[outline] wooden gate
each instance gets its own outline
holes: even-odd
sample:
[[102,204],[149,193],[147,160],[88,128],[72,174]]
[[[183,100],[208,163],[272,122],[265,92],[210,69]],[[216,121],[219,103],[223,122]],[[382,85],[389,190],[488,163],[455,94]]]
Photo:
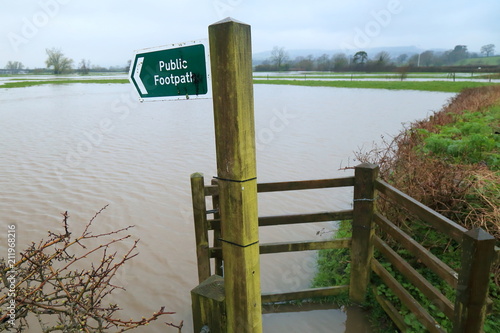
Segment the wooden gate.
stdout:
[[[395,306],[376,293],[370,279],[373,273],[379,276],[384,283],[430,332],[446,332],[435,318],[422,307],[398,281],[385,269],[380,261],[374,258],[373,252],[377,251],[427,298],[439,304],[442,311],[453,323],[453,332],[479,332],[482,328],[486,314],[490,311],[492,302],[487,298],[490,272],[493,261],[499,259],[494,237],[480,229],[468,230],[427,207],[378,178],[378,167],[370,164],[363,164],[356,167],[354,176],[344,178],[257,184],[258,193],[344,187],[354,187],[353,209],[349,210],[303,214],[259,217],[259,227],[344,220],[352,220],[352,238],[307,242],[303,241],[259,244],[260,254],[329,249],[351,249],[351,275],[350,284],[282,293],[262,295],[262,304],[337,295],[346,292],[354,303],[363,303],[368,292],[373,292],[377,300],[399,328],[403,331],[409,330]],[[200,285],[214,274],[222,277],[224,256],[220,241],[221,220],[219,214],[219,194],[217,180],[213,179],[210,185],[206,185],[202,174],[196,173],[191,176],[191,181],[199,281]],[[461,244],[463,250],[460,274],[444,263],[375,209],[375,196],[382,196],[416,216],[431,227]],[[454,303],[447,298],[389,246],[384,240],[389,235],[457,291]],[[221,312],[224,297],[215,302],[211,301],[202,309],[198,306],[194,314],[195,332],[202,327],[207,327],[206,317],[215,318],[206,312],[211,312],[223,322],[225,314]],[[212,324],[211,331],[226,332],[223,323]],[[200,302],[200,295],[193,294],[193,310]],[[211,198],[212,208],[207,210],[207,198]],[[223,278],[214,280],[220,286]],[[219,308],[214,312],[215,303]]]

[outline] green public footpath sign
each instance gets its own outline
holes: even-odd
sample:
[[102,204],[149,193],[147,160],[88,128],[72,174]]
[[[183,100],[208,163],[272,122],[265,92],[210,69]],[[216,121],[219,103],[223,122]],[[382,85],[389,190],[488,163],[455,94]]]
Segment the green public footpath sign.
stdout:
[[174,99],[211,98],[209,67],[208,44],[206,41],[196,41],[194,42],[176,44],[136,51],[129,75],[129,79],[136,89],[139,94],[141,101],[153,101]]

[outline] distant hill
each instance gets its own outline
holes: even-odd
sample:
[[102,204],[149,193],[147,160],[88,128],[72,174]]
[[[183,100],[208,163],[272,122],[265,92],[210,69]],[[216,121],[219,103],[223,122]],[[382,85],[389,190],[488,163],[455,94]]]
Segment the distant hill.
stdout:
[[[391,57],[393,58],[397,57],[402,54],[406,54],[409,56],[425,51],[424,49],[421,49],[415,46],[403,46],[399,47],[385,47],[367,48],[362,50],[367,52],[369,58],[373,56],[382,51],[388,52]],[[291,61],[292,60],[299,56],[306,57],[310,55],[316,58],[324,54],[331,55],[329,56],[339,53],[344,53],[349,56],[355,54],[358,50],[352,50],[346,51],[339,49],[328,50],[326,49],[301,49],[289,50],[285,49],[289,56]],[[271,56],[271,50],[263,52],[253,53],[253,60],[255,66],[270,58]],[[445,50],[434,50],[432,51],[440,52]]]

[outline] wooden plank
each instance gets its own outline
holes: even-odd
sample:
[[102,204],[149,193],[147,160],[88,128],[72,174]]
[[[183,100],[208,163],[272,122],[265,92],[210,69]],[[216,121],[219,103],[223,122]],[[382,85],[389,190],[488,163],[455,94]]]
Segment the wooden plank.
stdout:
[[[344,211],[301,214],[290,215],[270,216],[260,217],[258,218],[259,226],[268,226],[281,225],[292,224],[309,223],[324,222],[333,221],[348,220],[352,219],[352,210],[344,210]],[[218,228],[220,224],[220,219],[208,219],[209,230],[212,230]]]
[[211,230],[220,230],[221,224],[220,217],[216,219],[207,219],[208,229]]
[[465,232],[468,230],[449,219],[426,206],[402,192],[380,179],[376,179],[375,186],[377,190],[385,195],[396,203],[402,206],[412,213],[414,214],[424,221],[430,224],[438,230],[448,236],[460,243]]
[[373,164],[364,163],[355,167],[354,203],[353,208],[352,235],[351,258],[350,291],[350,297],[351,301],[360,304],[364,303],[368,289],[371,271],[370,266],[370,262],[373,256],[373,248],[372,237],[374,233],[373,225],[374,203],[374,182],[378,175],[379,167]]
[[454,288],[456,288],[458,281],[458,273],[447,265],[412,238],[397,227],[385,217],[377,213],[375,215],[375,222],[381,227],[383,231],[387,233],[396,240],[399,244],[403,246],[420,260],[430,269]]
[[446,333],[435,320],[406,290],[377,260],[373,259],[371,265],[373,270],[394,293],[401,301],[406,307],[415,314],[417,318],[428,331],[432,333]]
[[349,285],[344,285],[342,286],[327,287],[319,288],[315,288],[307,289],[299,291],[291,292],[276,294],[262,294],[262,303],[271,303],[307,299],[319,297],[325,297],[338,295],[349,290]]
[[390,301],[389,301],[383,296],[378,294],[376,286],[372,285],[372,293],[377,301],[391,319],[401,332],[409,332],[409,328],[406,324],[403,317],[401,316],[399,312]]
[[258,333],[262,332],[260,269],[257,199],[256,162],[253,85],[252,69],[251,30],[249,25],[234,20],[230,17],[209,26],[209,39],[212,80],[216,154],[220,201],[221,235],[224,258],[224,278],[227,312],[227,332]]
[[206,185],[204,188],[204,195],[207,196],[213,196],[218,195],[219,190],[217,185],[214,185],[212,181],[212,185]]
[[198,269],[198,278],[200,284],[211,276],[210,268],[210,255],[209,250],[208,227],[206,215],[206,205],[204,193],[204,178],[202,173],[193,173],[190,178],[191,182],[192,201],[195,229],[196,249]]
[[263,314],[267,314],[286,313],[291,314],[295,312],[302,312],[324,310],[339,310],[342,306],[338,304],[330,303],[326,303],[310,302],[304,301],[302,302],[287,302],[267,303],[263,303],[262,307],[263,311]]
[[259,226],[265,226],[282,225],[289,224],[308,223],[323,222],[332,221],[347,220],[352,219],[352,210],[343,210],[345,211],[331,212],[326,212],[303,214],[287,215],[275,216],[271,216],[259,217]]
[[287,252],[308,251],[312,250],[333,249],[349,248],[351,244],[351,238],[341,238],[343,239],[338,239],[326,241],[304,241],[290,242],[268,243],[260,245],[260,254],[267,254]]
[[[341,238],[343,239],[338,239],[326,241],[308,241],[286,242],[269,243],[261,244],[259,247],[260,254],[270,254],[288,252],[309,251],[313,250],[332,249],[336,249],[349,248],[351,245],[351,238]],[[217,246],[209,248],[211,258],[222,258],[222,248]]]
[[454,307],[450,300],[444,296],[441,292],[430,283],[407,262],[392,249],[382,240],[378,237],[374,235],[374,242],[375,246],[388,260],[396,269],[400,272],[430,300],[432,300],[432,303],[444,313],[448,318],[453,320],[454,314]]
[[487,302],[490,279],[491,265],[495,256],[494,249],[496,241],[494,237],[490,235],[480,228],[477,228],[466,233],[462,245],[462,268],[459,277],[455,306],[455,317],[453,329],[452,333],[482,332],[487,310]]
[[331,188],[353,186],[354,184],[354,177],[344,177],[346,178],[328,179],[313,180],[297,181],[281,182],[267,183],[259,183],[257,188],[259,193],[280,191],[303,190],[314,189]]

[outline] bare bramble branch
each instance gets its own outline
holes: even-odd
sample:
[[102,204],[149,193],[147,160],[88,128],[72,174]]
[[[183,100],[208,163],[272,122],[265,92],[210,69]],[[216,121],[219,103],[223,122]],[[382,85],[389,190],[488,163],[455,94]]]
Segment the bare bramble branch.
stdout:
[[0,291],[0,309],[6,309],[9,304],[15,303],[15,322],[10,319],[9,313],[0,314],[0,331],[7,329],[14,332],[22,332],[28,328],[28,316],[36,316],[43,333],[54,332],[111,332],[124,332],[147,325],[162,316],[174,312],[165,312],[164,307],[147,318],[143,317],[139,320],[123,320],[117,317],[117,312],[121,310],[117,304],[111,304],[105,300],[115,289],[125,289],[112,282],[119,269],[128,261],[138,255],[136,251],[139,240],[135,240],[126,253],[122,255],[112,249],[114,245],[129,239],[131,235],[125,234],[132,226],[105,233],[92,234],[91,225],[107,206],[105,206],[95,214],[78,237],[74,238],[70,232],[69,215],[67,211],[63,213],[63,233],[48,232],[48,239],[29,245],[27,249],[20,253],[20,259],[12,265],[7,265],[6,259],[0,258],[0,279],[2,283]]

